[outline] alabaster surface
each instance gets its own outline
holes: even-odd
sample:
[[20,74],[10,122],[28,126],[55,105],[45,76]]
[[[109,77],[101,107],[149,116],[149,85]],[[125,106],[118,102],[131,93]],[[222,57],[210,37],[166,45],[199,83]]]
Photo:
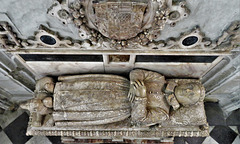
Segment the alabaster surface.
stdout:
[[74,78],[68,77],[60,77],[60,79],[64,79],[60,82],[56,82],[55,91],[53,96],[55,101],[54,102],[54,110],[57,111],[53,113],[53,117],[55,121],[57,126],[61,126],[65,125],[67,126],[82,125],[95,125],[111,123],[123,120],[130,116],[130,103],[127,98],[127,95],[129,87],[129,81],[126,79],[119,76],[109,75],[84,75],[80,76],[75,76]]
[[93,74],[69,76],[60,76],[55,83],[51,77],[46,77],[39,80],[36,85],[35,98],[21,105],[21,107],[29,110],[31,114],[27,134],[30,135],[50,135],[80,137],[84,138],[88,137],[95,138],[107,138],[114,139],[115,136],[119,136],[122,138],[149,139],[172,136],[208,136],[208,125],[205,113],[203,100],[205,95],[205,91],[199,80],[191,79],[167,79],[161,74],[155,72],[139,69],[137,69],[130,72],[130,79],[115,75],[97,74]]

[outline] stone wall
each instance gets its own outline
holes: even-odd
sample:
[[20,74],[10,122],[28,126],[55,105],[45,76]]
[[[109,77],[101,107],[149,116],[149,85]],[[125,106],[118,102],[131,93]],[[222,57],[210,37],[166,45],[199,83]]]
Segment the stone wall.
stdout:
[[5,109],[12,109],[10,108],[12,104],[16,103],[32,98],[35,84],[35,81],[32,74],[13,56],[14,55],[8,54],[4,53],[6,52],[0,51],[0,108]]
[[218,99],[221,106],[226,115],[227,115],[232,111],[237,109],[240,108],[240,52],[239,48],[232,51],[232,55],[227,56],[217,65],[203,77],[202,81],[206,89],[207,93],[206,92],[207,97],[212,98]]

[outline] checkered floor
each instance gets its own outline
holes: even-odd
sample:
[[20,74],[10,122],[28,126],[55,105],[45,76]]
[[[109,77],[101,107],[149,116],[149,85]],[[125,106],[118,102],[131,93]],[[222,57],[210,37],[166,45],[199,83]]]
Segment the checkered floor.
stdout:
[[[210,127],[210,137],[202,138],[183,138],[179,137],[175,138],[174,143],[179,144],[236,144],[240,144],[240,109],[235,111],[225,120],[222,112],[218,104],[214,103],[205,103],[205,107],[208,120]],[[61,137],[53,137],[35,136],[33,137],[25,135],[28,121],[28,113],[20,109],[14,112],[5,112],[2,116],[0,113],[0,144],[57,144],[61,144]]]

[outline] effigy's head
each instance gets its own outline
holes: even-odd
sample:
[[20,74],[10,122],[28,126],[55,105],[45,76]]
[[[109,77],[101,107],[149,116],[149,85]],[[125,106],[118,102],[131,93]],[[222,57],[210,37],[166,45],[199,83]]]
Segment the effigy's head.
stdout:
[[198,101],[202,101],[203,100],[205,95],[205,91],[203,87],[200,83],[186,83],[188,84],[183,84],[176,87],[175,90],[175,95],[179,103],[183,105],[184,106],[190,106],[196,104]]
[[45,77],[43,78],[38,80],[36,86],[36,91],[40,91],[45,90],[48,92],[53,93],[54,89],[54,82],[53,78],[49,77]]

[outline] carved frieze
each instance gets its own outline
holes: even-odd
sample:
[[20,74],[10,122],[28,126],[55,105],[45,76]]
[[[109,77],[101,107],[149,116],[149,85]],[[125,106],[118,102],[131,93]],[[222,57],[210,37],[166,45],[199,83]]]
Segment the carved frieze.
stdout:
[[[35,49],[44,48],[46,49],[51,48],[60,49],[65,48],[77,50],[77,49],[82,50],[138,50],[166,51],[173,52],[191,51],[198,52],[204,51],[215,52],[228,52],[239,45],[240,39],[239,41],[240,30],[239,28],[240,22],[238,21],[232,23],[230,27],[216,40],[212,40],[205,37],[204,33],[202,33],[199,27],[195,28],[190,32],[183,33],[180,37],[176,38],[170,38],[165,41],[154,41],[150,42],[146,45],[142,45],[141,43],[145,36],[144,34],[140,34],[139,37],[128,40],[119,41],[115,40],[111,40],[107,38],[102,37],[99,33],[94,30],[91,30],[87,27],[83,26],[80,32],[81,37],[86,40],[76,40],[69,38],[64,38],[58,35],[57,33],[50,30],[45,27],[41,26],[40,27],[34,38],[30,38],[26,40],[22,40],[15,34],[7,23],[1,23],[2,30],[0,34],[1,38],[0,42],[3,47],[4,48],[10,51],[14,51],[24,49]],[[7,27],[7,29],[3,29]]]

